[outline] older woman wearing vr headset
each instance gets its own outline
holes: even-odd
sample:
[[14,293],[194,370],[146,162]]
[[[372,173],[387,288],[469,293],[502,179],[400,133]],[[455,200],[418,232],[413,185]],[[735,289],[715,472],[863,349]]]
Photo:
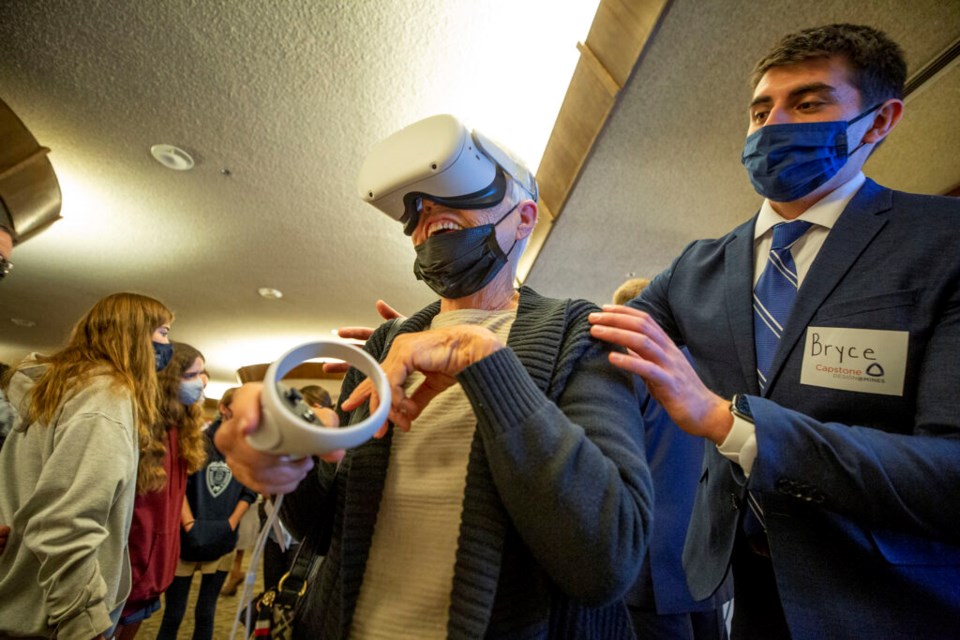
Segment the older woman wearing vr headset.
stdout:
[[[587,316],[596,307],[586,301],[545,298],[526,287],[514,289],[517,262],[537,219],[537,184],[528,170],[500,147],[450,116],[434,116],[401,130],[377,145],[365,160],[359,178],[361,197],[403,224],[417,251],[414,271],[441,299],[396,326],[382,325],[369,339],[365,349],[380,361],[393,391],[388,421],[374,439],[346,453],[339,464],[288,459],[251,450],[241,436],[254,430],[259,414],[257,386],[240,391],[234,401],[235,419],[217,433],[217,442],[241,481],[264,492],[287,492],[282,519],[297,536],[331,536],[326,558],[298,616],[295,637],[418,637],[633,638],[631,622],[619,599],[637,578],[650,533],[652,490],[644,455],[640,404],[632,379],[608,363],[609,346],[590,338]],[[345,376],[340,403],[341,424],[357,423],[377,407],[373,384],[354,368]]]

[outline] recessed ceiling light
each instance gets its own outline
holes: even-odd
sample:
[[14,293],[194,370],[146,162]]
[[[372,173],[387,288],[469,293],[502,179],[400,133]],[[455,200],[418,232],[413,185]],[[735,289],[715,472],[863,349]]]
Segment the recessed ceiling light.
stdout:
[[28,328],[35,327],[37,323],[33,320],[21,318],[11,318],[10,321],[14,324],[18,326]]
[[190,154],[183,150],[175,146],[166,144],[158,144],[152,146],[150,150],[152,156],[164,166],[170,169],[180,171],[186,171],[194,167],[194,161]]
[[269,300],[275,300],[279,299],[283,297],[283,293],[279,290],[274,288],[264,287],[258,289],[258,294],[262,297]]

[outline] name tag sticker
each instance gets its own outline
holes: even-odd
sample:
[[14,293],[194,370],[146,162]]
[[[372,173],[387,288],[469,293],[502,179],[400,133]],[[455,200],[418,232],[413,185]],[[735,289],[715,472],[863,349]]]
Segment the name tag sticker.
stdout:
[[905,376],[909,332],[901,331],[857,329],[828,327],[807,327],[800,382],[807,385],[865,393],[902,396]]

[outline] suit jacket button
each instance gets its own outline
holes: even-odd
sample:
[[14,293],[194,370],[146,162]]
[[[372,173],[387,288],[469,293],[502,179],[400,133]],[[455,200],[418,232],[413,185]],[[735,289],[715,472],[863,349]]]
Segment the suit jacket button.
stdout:
[[736,494],[731,492],[730,497],[731,505],[733,510],[735,511],[739,509],[739,502],[740,502]]

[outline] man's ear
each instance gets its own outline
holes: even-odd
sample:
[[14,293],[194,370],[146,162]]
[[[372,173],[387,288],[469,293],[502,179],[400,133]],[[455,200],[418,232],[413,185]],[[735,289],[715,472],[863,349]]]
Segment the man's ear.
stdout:
[[517,241],[522,240],[531,234],[537,221],[538,215],[538,207],[537,203],[529,199],[521,201],[518,207],[521,219],[517,229]]
[[874,117],[872,126],[863,137],[863,142],[867,144],[873,144],[878,143],[882,140],[890,133],[900,120],[903,114],[903,101],[899,99],[889,99],[878,109]]

